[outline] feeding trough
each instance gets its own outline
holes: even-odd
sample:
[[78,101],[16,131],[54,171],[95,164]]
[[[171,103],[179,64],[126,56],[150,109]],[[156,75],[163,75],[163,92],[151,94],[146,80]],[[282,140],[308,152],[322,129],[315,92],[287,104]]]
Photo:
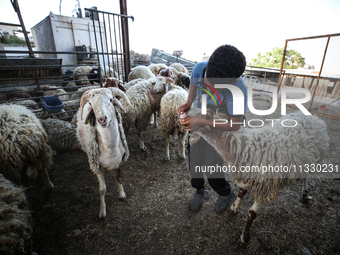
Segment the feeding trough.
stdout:
[[53,96],[49,96],[43,97],[41,99],[42,105],[42,109],[45,111],[50,111],[48,112],[56,113],[62,110],[63,109],[64,103],[57,97],[59,96],[54,95]]

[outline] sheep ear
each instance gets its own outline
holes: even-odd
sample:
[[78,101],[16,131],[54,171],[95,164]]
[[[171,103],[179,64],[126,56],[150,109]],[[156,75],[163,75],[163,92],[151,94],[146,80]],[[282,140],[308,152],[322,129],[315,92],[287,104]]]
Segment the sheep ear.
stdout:
[[91,90],[87,90],[89,91],[84,92],[80,100],[80,105],[81,117],[81,121],[83,117],[83,110],[85,103],[89,100],[89,96],[91,95],[89,95]]
[[122,85],[118,84],[118,88],[124,92],[126,92],[126,90]]
[[87,124],[91,123],[92,126],[94,123],[95,117],[92,105],[88,104],[89,106],[89,108],[86,108],[87,112],[88,113],[84,113],[86,114],[85,124]]
[[189,77],[185,77],[184,80],[184,82],[183,82],[185,86],[185,88],[189,88],[190,84],[190,78]]

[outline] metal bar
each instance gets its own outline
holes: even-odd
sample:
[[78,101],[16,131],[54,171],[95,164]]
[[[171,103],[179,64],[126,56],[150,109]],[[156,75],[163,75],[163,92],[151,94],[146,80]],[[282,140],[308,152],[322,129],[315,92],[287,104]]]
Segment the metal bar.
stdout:
[[279,90],[280,90],[283,79],[282,77],[283,67],[285,58],[286,52],[288,42],[286,39],[285,43],[283,55],[281,63],[280,71],[277,87],[278,87],[277,92],[279,92]]
[[21,25],[19,24],[14,24],[10,23],[0,22],[0,25],[10,26],[19,27],[17,26],[21,27]]
[[95,12],[99,12],[109,14],[123,17],[128,18],[132,18],[130,19],[134,20],[134,17],[133,16],[129,16],[121,14],[119,14],[108,12],[97,10],[90,9],[86,8],[84,8],[85,10]]
[[326,55],[330,39],[330,35],[327,40],[327,41],[323,57],[322,62],[318,76],[315,88],[313,92],[312,98],[310,103],[308,111],[309,110],[311,110],[311,108],[315,95],[317,88],[319,84],[319,80],[321,75],[324,63],[324,62]]
[[[112,39],[111,26],[110,19],[110,15],[108,15],[108,20],[109,28],[110,34],[109,32],[110,38],[111,53],[112,65],[113,72],[115,72],[114,64],[113,51]],[[110,60],[109,62],[109,67],[110,65]]]
[[306,37],[300,38],[291,39],[287,39],[287,41],[293,41],[300,40],[311,39],[324,38],[328,37],[329,39],[329,37],[340,36],[340,33],[336,33],[336,34],[323,35],[317,36]]
[[[72,51],[68,52],[69,51],[34,51],[34,53],[41,54],[87,54],[90,52],[85,52],[75,51],[77,52]],[[29,51],[11,50],[0,50],[0,53],[29,53]],[[125,55],[122,53],[116,53],[119,55]],[[105,53],[100,52],[99,54],[103,55]]]
[[[130,53],[129,44],[128,25],[128,21],[127,17],[121,17],[122,24],[123,42],[124,53],[125,53],[124,57],[125,63],[124,67],[125,71],[125,79],[127,82],[128,78],[128,74],[130,71]],[[123,15],[127,15],[127,7],[126,0],[120,0],[120,6],[121,14]]]
[[[104,52],[103,41],[102,36],[102,32],[100,24],[100,19],[98,14],[99,21],[98,19],[99,34],[101,45],[101,51]],[[103,54],[102,56],[104,67],[104,75],[105,73],[105,59]],[[101,74],[100,76],[100,81],[101,87],[103,87]],[[100,68],[100,74],[102,73]],[[98,59],[99,61],[100,64],[100,59]],[[98,48],[97,50],[99,51]]]
[[[109,75],[111,78],[111,69],[109,65],[110,61],[109,62],[109,57],[108,42],[107,33],[106,26],[105,17],[103,13],[103,18],[104,30],[106,49],[107,55],[106,53],[108,65]],[[105,73],[106,75],[106,71],[105,69]],[[108,18],[109,20],[109,17]]]
[[[123,52],[122,45],[121,27],[120,19],[117,16],[118,25],[118,29],[119,43],[119,48],[120,52]],[[124,80],[127,81],[129,80],[127,79],[125,73],[126,75],[125,65],[126,67],[125,60],[125,54],[126,56],[125,52],[123,53],[124,63],[122,58],[120,58],[119,63],[120,61],[120,65],[122,69],[122,71],[124,74]],[[119,64],[118,67],[119,69]]]
[[[118,53],[117,42],[116,26],[115,21],[115,16],[113,16],[114,33],[115,37],[115,47],[116,53]],[[118,55],[116,55],[116,65],[117,65],[116,67],[118,71],[118,77],[120,77],[120,73],[119,64]],[[118,16],[117,19],[118,21]]]
[[[99,72],[99,79],[101,82],[101,70],[100,72],[101,68],[99,54],[98,46],[97,37],[95,26],[95,22],[93,12],[95,10],[90,9],[88,10],[92,11],[92,18],[94,30],[95,41],[96,45],[97,56],[98,60]],[[99,23],[100,23],[99,19],[98,22]]]
[[17,0],[11,0],[11,2],[15,11],[17,14],[23,31],[27,46],[29,50],[29,53],[30,57],[34,57],[34,55],[31,44],[30,43],[27,32],[25,27],[24,22],[22,18],[18,2]]

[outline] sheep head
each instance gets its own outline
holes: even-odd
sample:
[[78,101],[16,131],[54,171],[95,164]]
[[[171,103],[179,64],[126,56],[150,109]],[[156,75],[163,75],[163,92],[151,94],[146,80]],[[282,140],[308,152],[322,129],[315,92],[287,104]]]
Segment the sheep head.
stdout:
[[126,92],[126,89],[122,86],[122,82],[117,78],[113,77],[110,77],[105,79],[105,84],[104,86],[105,88],[114,87],[118,88],[124,92]]
[[103,127],[107,127],[110,123],[112,119],[112,116],[115,116],[115,107],[118,107],[124,113],[126,112],[117,97],[122,97],[132,108],[132,106],[128,98],[123,91],[117,88],[111,87],[105,88],[93,89],[85,92],[81,98],[80,105],[81,115],[81,119],[83,119],[83,114],[85,103],[89,101],[89,103],[86,109],[86,114],[85,124],[92,123],[94,124],[95,122],[94,118],[96,118],[97,123]]
[[159,74],[160,76],[169,77],[173,79],[176,79],[178,74],[177,70],[176,69],[172,67],[167,67],[169,68],[161,69],[159,72]]
[[179,84],[176,85],[179,85],[184,88],[189,88],[190,84],[190,79],[189,75],[186,74],[181,72],[180,74],[179,72],[178,79],[179,80],[177,80]]
[[168,77],[157,76],[157,78],[153,89],[153,93],[158,93],[166,91],[165,92],[165,93],[168,92],[169,86],[174,85],[175,82],[174,81],[172,78]]

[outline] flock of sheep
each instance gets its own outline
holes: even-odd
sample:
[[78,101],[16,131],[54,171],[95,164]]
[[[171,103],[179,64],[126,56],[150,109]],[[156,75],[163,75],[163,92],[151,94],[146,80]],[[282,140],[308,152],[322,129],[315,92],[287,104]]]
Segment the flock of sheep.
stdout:
[[[41,119],[25,106],[13,104],[0,104],[0,215],[2,220],[0,227],[0,250],[9,254],[21,245],[23,240],[27,240],[32,230],[29,222],[30,214],[28,208],[18,204],[26,204],[23,190],[15,185],[20,185],[23,177],[35,178],[41,173],[47,187],[54,188],[48,176],[48,169],[52,161],[53,150],[60,151],[80,148],[87,153],[90,167],[97,177],[99,182],[100,204],[99,217],[106,217],[105,195],[106,191],[105,170],[115,170],[118,183],[118,194],[120,199],[125,199],[126,195],[123,188],[120,167],[129,157],[127,138],[131,126],[135,126],[139,139],[140,150],[146,150],[143,140],[143,133],[150,124],[157,125],[156,118],[159,111],[161,118],[161,126],[165,147],[165,159],[170,160],[169,148],[170,136],[178,136],[181,150],[181,156],[185,159],[185,142],[188,136],[188,131],[180,125],[176,109],[187,101],[190,81],[189,73],[183,65],[177,63],[170,66],[156,64],[134,67],[129,75],[129,81],[124,84],[112,70],[107,71],[114,76],[105,79],[105,84],[102,89],[98,85],[82,87],[73,95],[82,98],[71,106],[78,111],[71,122],[54,119]],[[328,138],[325,123],[315,115],[311,118],[299,115],[284,117],[298,119],[303,125],[296,129],[271,128],[265,129],[243,129],[229,134],[214,132],[205,128],[198,129],[197,133],[211,144],[227,163],[237,165],[247,164],[254,165],[276,163],[286,165],[300,163],[307,158],[312,162],[320,162],[328,148]],[[241,187],[239,196],[230,209],[236,212],[247,189],[256,199],[249,211],[247,226],[243,232],[240,241],[246,244],[250,239],[250,226],[259,208],[263,203],[275,200],[279,190],[300,180],[294,177],[290,179],[277,179],[273,178],[261,179],[257,176],[243,176],[235,175],[231,178]],[[98,83],[98,78],[110,76],[106,71],[98,75],[99,69],[81,67],[74,71],[77,85],[89,79]],[[280,137],[281,146],[274,146],[273,138]],[[68,94],[58,90],[48,90],[60,94]],[[303,191],[307,192],[306,184]]]

